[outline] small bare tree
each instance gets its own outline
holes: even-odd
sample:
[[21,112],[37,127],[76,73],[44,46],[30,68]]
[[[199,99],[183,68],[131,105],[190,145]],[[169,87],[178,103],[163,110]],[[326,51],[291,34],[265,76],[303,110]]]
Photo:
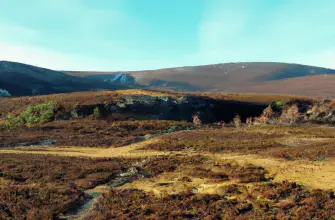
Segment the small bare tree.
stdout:
[[197,113],[196,114],[192,116],[193,120],[193,123],[196,125],[201,125],[202,123],[201,118],[200,120],[200,115],[201,114]]
[[221,121],[217,123],[217,125],[223,128],[225,127],[225,122],[223,121]]
[[281,115],[281,119],[284,121],[290,123],[288,124],[292,124],[296,122],[299,116],[299,110],[298,106],[294,104],[295,105],[292,105],[288,110]]
[[242,124],[242,123],[241,119],[239,115],[236,115],[233,120],[234,124],[236,128],[240,128]]
[[253,125],[253,118],[252,117],[248,117],[246,120],[246,123],[249,127]]

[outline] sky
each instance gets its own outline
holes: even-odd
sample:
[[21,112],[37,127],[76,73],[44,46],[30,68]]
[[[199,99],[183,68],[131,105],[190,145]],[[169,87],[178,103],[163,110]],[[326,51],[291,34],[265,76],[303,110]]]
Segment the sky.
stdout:
[[28,0],[0,0],[0,60],[16,61],[58,70],[117,71],[155,69],[162,68],[233,62],[277,62],[298,63],[331,68],[335,68],[335,0],[329,0]]

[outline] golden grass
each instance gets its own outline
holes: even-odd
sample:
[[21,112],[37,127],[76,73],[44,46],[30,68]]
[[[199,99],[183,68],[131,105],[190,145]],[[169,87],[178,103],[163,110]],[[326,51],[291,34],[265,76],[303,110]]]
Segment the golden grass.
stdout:
[[[173,194],[181,194],[193,189],[198,193],[205,194],[217,194],[218,189],[224,186],[226,186],[234,183],[234,181],[228,181],[217,183],[209,183],[210,179],[189,177],[179,170],[174,172],[164,173],[154,178],[139,180],[124,185],[119,189],[137,189],[142,190],[148,193],[154,193],[157,197],[162,197]],[[188,182],[183,181],[182,177],[186,177],[190,180]]]
[[[281,159],[268,158],[256,155],[244,155],[222,154],[201,154],[218,162],[230,162],[240,166],[253,165],[265,168],[270,173],[266,176],[274,177],[273,182],[281,182],[285,180],[291,181],[311,188],[328,190],[329,189],[335,189],[335,159],[333,159],[321,162],[316,162],[304,160],[294,161],[289,161]],[[154,193],[157,197],[162,197],[173,194],[179,194],[194,190],[198,193],[203,194],[220,194],[220,192],[223,188],[232,184],[239,184],[239,182],[232,180],[214,183],[210,181],[212,179],[192,177],[189,172],[192,168],[192,166],[182,166],[173,172],[165,172],[154,178],[138,180],[120,187],[122,189],[135,189],[142,190],[148,193]],[[241,184],[252,188],[252,183],[248,184]],[[184,181],[186,177],[189,181]]]
[[[191,191],[202,194],[218,194],[218,190],[222,187],[230,185],[239,182],[236,180],[226,180],[218,182],[213,182],[213,179],[209,178],[199,177],[192,176],[192,171],[198,167],[191,165],[181,165],[178,169],[172,172],[165,172],[155,177],[148,179],[141,179],[124,185],[119,188],[122,189],[137,189],[142,190],[148,193],[153,193],[159,197],[163,197],[169,195],[177,194],[181,194],[186,192]],[[210,164],[204,164],[202,166],[208,166],[211,171]],[[192,155],[195,156],[200,156],[198,155]]]
[[0,153],[9,153],[32,154],[52,155],[67,156],[86,157],[99,158],[114,158],[118,157],[123,158],[125,157],[130,158],[139,158],[151,156],[165,155],[170,152],[166,152],[147,150],[138,150],[149,144],[154,143],[159,141],[159,139],[151,139],[140,143],[129,145],[124,147],[114,148],[101,148],[79,147],[62,146],[58,147],[20,147],[9,149],[0,149]]
[[157,96],[161,97],[162,96],[166,96],[175,98],[176,97],[181,94],[170,92],[158,91],[150,90],[132,89],[128,89],[130,90],[119,90],[115,91],[116,94],[121,95],[144,95],[153,96]]
[[[305,160],[289,161],[284,159],[268,158],[263,156],[255,155],[218,154],[201,154],[219,161],[229,161],[243,165],[251,164],[263,167],[269,171],[269,175],[274,177],[274,182],[280,182],[284,180],[292,181],[312,188],[329,189],[335,189],[335,159],[330,159],[323,161],[311,161]],[[217,184],[206,184],[207,179],[193,178],[191,183],[186,183],[177,179],[185,175],[180,171],[175,171],[177,172],[163,174],[153,179],[146,179],[124,186],[129,188],[131,187],[141,189],[145,191],[152,191],[159,194],[164,192],[160,191],[176,192],[182,190],[188,189],[193,187],[198,188],[199,193],[216,193],[214,191],[227,183]],[[81,149],[75,148],[67,148],[51,149],[47,151],[38,151],[6,150],[1,150],[0,153],[12,153],[37,154],[67,156],[74,156],[98,158],[118,158],[116,157],[125,158],[123,157],[134,158],[153,157],[161,155],[168,155],[170,152],[140,151],[131,151],[135,148],[129,149],[122,149],[114,151],[114,149],[79,148]],[[168,187],[160,187],[155,185],[163,182],[173,183]],[[192,156],[188,152],[179,152],[178,154]],[[199,156],[199,154],[194,154],[193,156]]]
[[335,189],[335,159],[333,158],[323,161],[319,161],[297,160],[291,161],[289,160],[272,158],[256,155],[216,154],[207,154],[207,156],[214,158],[217,160],[230,160],[242,165],[248,164],[252,164],[263,167],[269,171],[269,175],[274,177],[274,182],[280,182],[284,180],[287,180],[310,187],[314,188],[327,189]]
[[[335,189],[335,158],[331,157],[326,157],[321,160],[312,160],[307,157],[297,158],[293,160],[275,157],[271,153],[267,154],[259,154],[244,152],[242,147],[240,152],[220,152],[212,153],[204,151],[186,149],[172,152],[167,150],[158,151],[151,149],[147,146],[155,145],[166,144],[165,140],[170,139],[176,135],[181,135],[185,132],[178,132],[175,134],[170,134],[139,143],[117,148],[106,148],[72,147],[71,146],[57,147],[26,147],[10,149],[0,149],[0,153],[38,154],[68,156],[88,157],[97,158],[135,158],[154,157],[162,155],[181,155],[198,157],[203,156],[211,158],[216,161],[220,162],[228,160],[243,165],[251,164],[263,167],[274,177],[274,181],[279,182],[285,180],[293,181],[313,188],[330,189]],[[260,134],[269,134],[271,138],[270,142],[284,145],[288,149],[295,149],[298,145],[302,150],[305,147],[317,148],[325,144],[331,144],[335,143],[335,129],[323,127],[308,127],[304,128],[296,127],[262,126],[257,126],[243,129],[243,132],[254,134],[256,136]],[[195,187],[204,193],[213,193],[221,185],[206,185],[206,179],[201,179],[193,178],[191,183],[180,182],[177,178],[185,175],[184,171],[180,169],[173,173],[165,173],[153,179],[141,180],[125,187],[133,187],[142,189],[146,191],[150,190],[160,194],[164,191],[175,192],[189,188]],[[244,140],[226,140],[223,142],[234,147],[236,143],[243,147],[248,145],[250,141]],[[196,145],[200,143],[199,149],[207,144],[207,140],[215,143],[216,139],[207,139],[199,141],[195,140],[193,136],[192,140]],[[221,134],[233,133],[238,135],[242,130],[236,130],[222,129]],[[155,186],[161,182],[172,183],[167,186]],[[201,133],[201,131],[189,131],[190,138],[193,134]],[[285,134],[285,136],[280,136],[273,138],[272,134]],[[263,143],[267,143],[265,139]]]

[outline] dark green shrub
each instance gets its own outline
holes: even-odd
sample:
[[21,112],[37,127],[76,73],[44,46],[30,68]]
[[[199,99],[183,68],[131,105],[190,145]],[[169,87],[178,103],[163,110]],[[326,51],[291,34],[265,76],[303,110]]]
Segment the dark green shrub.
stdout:
[[277,112],[282,110],[282,109],[286,103],[284,102],[286,101],[273,101],[270,105],[273,111]]
[[93,113],[93,117],[96,119],[100,119],[101,117],[100,109],[97,107],[95,109],[94,107]]
[[233,120],[233,122],[236,128],[240,128],[242,126],[242,122],[240,116],[238,115],[236,115]]
[[30,124],[39,123],[45,123],[53,120],[56,110],[56,103],[52,102],[47,102],[45,103],[40,104],[33,106],[29,106],[25,111],[20,114],[20,117],[24,123]]
[[0,121],[0,131],[3,131],[16,128],[20,126],[21,122],[21,118],[19,117],[15,117],[14,115],[10,114],[8,114],[7,116],[6,114],[5,121]]
[[71,111],[71,116],[75,119],[79,118],[79,115],[76,109],[75,109]]

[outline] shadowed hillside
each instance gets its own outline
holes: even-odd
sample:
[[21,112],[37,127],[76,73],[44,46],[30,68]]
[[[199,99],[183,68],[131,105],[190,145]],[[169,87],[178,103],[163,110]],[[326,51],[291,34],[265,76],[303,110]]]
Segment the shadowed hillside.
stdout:
[[126,86],[115,83],[108,83],[97,80],[74,76],[71,76],[62,72],[47,69],[24,64],[14,62],[0,61],[0,89],[8,91],[13,96],[41,95],[59,93],[64,93],[80,91],[87,91],[93,89],[110,89],[108,90],[126,88]]

